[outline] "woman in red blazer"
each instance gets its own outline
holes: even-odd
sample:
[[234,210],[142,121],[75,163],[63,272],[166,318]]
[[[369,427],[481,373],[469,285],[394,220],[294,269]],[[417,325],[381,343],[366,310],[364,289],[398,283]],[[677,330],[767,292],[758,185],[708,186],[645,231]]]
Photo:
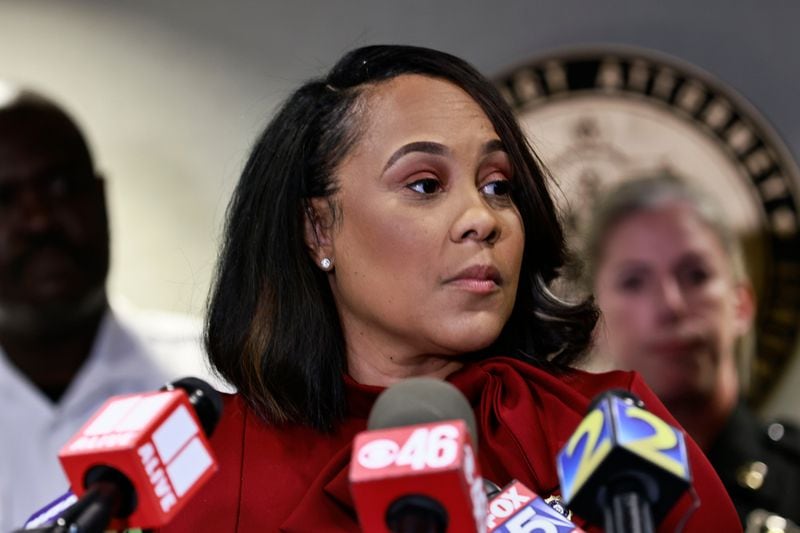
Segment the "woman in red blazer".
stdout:
[[[581,420],[593,396],[609,388],[625,388],[639,395],[651,411],[674,425],[674,421],[635,373],[593,374],[571,369],[586,350],[598,314],[592,302],[564,302],[547,289],[565,260],[563,236],[548,189],[552,186],[505,102],[492,84],[461,59],[433,50],[404,46],[370,46],[347,53],[325,77],[305,83],[284,103],[256,143],[230,204],[224,241],[210,302],[206,341],[212,364],[239,392],[226,398],[224,415],[213,439],[222,470],[165,531],[359,531],[346,477],[352,437],[364,428],[371,405],[382,389],[409,376],[431,376],[451,381],[472,402],[478,422],[481,474],[500,485],[517,479],[542,496],[560,493],[554,458]],[[687,442],[695,490],[682,498],[660,527],[670,532],[686,519],[685,531],[734,531],[740,527],[728,497],[699,449]]]

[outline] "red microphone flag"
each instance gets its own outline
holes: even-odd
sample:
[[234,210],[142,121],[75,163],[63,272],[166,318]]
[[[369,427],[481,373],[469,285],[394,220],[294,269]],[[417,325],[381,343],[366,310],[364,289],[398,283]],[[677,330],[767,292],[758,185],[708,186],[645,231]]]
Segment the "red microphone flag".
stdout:
[[471,533],[483,532],[485,528],[486,497],[467,427],[463,420],[452,420],[401,427],[365,431],[357,435],[354,442],[349,475],[352,493],[363,531],[387,533],[386,514],[392,503],[406,496],[422,495],[442,505],[448,516],[448,531]]
[[131,515],[125,519],[112,521],[111,528],[121,530],[127,527],[154,528],[165,525],[218,469],[210,446],[186,394],[182,389],[111,397],[100,409],[60,451],[59,459],[75,493],[81,497],[85,491],[86,474],[94,467],[102,465],[118,470],[130,480],[136,491],[137,504]]

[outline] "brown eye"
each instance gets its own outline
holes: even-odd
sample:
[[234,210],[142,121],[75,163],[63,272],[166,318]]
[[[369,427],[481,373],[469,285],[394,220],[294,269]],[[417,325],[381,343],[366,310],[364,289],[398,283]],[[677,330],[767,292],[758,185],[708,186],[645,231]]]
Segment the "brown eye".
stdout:
[[54,199],[67,198],[77,194],[87,189],[91,183],[93,179],[91,175],[79,173],[61,172],[55,172],[42,179],[40,185],[44,193],[49,197]]
[[619,289],[625,292],[633,293],[637,292],[642,289],[644,283],[644,279],[639,276],[630,276],[621,278],[617,285]]
[[503,179],[490,182],[481,187],[481,191],[485,194],[490,196],[505,197],[509,196],[511,193],[511,183],[507,180]]
[[703,284],[710,278],[710,273],[706,269],[702,268],[692,268],[684,272],[683,277],[688,284],[692,286],[698,286]]
[[44,181],[43,185],[47,195],[53,198],[58,198],[68,196],[74,188],[74,180],[63,174],[53,174]]
[[438,180],[431,178],[424,178],[426,179],[421,179],[407,185],[408,188],[416,192],[427,195],[434,194],[441,191],[442,188]]

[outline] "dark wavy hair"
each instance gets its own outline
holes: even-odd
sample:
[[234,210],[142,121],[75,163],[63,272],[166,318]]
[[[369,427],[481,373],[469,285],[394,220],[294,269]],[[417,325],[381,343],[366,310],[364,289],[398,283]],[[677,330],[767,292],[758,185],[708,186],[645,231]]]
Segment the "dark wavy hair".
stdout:
[[329,432],[346,416],[347,404],[345,396],[346,345],[326,273],[316,267],[304,240],[304,223],[312,198],[329,197],[336,191],[334,171],[362,135],[363,115],[369,109],[364,90],[403,74],[419,74],[447,80],[463,89],[479,104],[495,128],[511,160],[515,182],[512,195],[525,227],[525,247],[517,299],[509,321],[493,346],[473,357],[506,354],[558,371],[575,362],[585,351],[598,315],[592,301],[570,304],[555,297],[547,287],[565,260],[564,238],[541,164],[532,151],[510,109],[491,82],[465,61],[443,52],[411,46],[388,45],[359,48],[345,55],[326,76],[306,82],[288,98],[257,140],[228,207],[224,238],[209,302],[206,329],[206,345],[212,364],[265,420],[274,423],[301,423]]

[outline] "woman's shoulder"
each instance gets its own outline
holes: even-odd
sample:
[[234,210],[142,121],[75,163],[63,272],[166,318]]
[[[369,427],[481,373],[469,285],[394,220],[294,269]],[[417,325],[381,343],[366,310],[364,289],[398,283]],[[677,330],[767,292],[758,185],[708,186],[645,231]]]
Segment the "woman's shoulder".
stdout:
[[610,389],[622,389],[634,392],[645,386],[641,378],[636,372],[617,370],[594,372],[572,367],[556,367],[550,368],[517,358],[505,356],[495,356],[475,362],[475,366],[483,372],[489,374],[508,377],[509,374],[516,374],[529,383],[545,389],[559,390],[570,389],[576,390],[583,396],[594,396]]
[[[503,431],[494,430],[488,438],[505,438],[494,454],[501,454],[514,465],[514,476],[535,489],[556,490],[559,483],[553,459],[579,426],[594,398],[611,389],[622,389],[634,394],[643,401],[646,409],[672,426],[680,426],[636,372],[613,371],[596,373],[575,369],[552,371],[513,358],[494,357],[479,362],[464,374],[483,377],[474,381],[481,383],[484,391],[481,397],[481,419],[492,420],[492,426],[503,427]],[[694,513],[685,531],[735,530],[738,524],[730,502],[718,479],[696,444],[687,437],[686,444],[695,493],[702,502],[701,511]],[[674,530],[677,524],[695,505],[690,496],[684,495],[662,525],[661,530]],[[524,448],[525,456],[516,460],[509,453],[517,447]],[[526,464],[533,464],[533,472],[526,473]],[[490,411],[494,414],[494,419],[486,414]],[[493,464],[486,467],[490,472]]]
[[229,455],[231,452],[236,453],[237,448],[241,450],[241,445],[243,441],[244,431],[248,416],[249,409],[240,395],[235,393],[220,393],[223,401],[223,406],[220,419],[213,433],[209,439],[215,452],[219,456]]
[[326,511],[333,526],[325,531],[347,531],[356,527],[350,516],[339,508],[349,500],[346,469],[352,437],[366,422],[359,420],[348,420],[337,432],[326,434],[300,424],[271,424],[260,417],[239,394],[225,394],[223,398],[223,415],[211,441],[218,464],[218,472],[190,503],[163,532],[206,531],[305,530],[311,530],[312,518]]
[[531,392],[544,409],[557,407],[559,416],[564,416],[568,411],[582,417],[586,414],[586,410],[595,398],[610,390],[623,390],[631,393],[643,401],[646,408],[672,425],[679,425],[636,371],[610,370],[598,372],[575,368],[565,368],[549,369],[513,357],[492,357],[477,363],[480,372],[499,379],[504,388],[514,389],[523,386]]
[[[210,439],[215,458],[216,472],[169,525],[159,530],[160,533],[172,533],[188,531],[212,530],[219,531],[235,531],[238,508],[238,496],[240,492],[241,464],[239,460],[243,447],[248,408],[238,394],[222,393],[223,405],[221,417]],[[214,513],[209,513],[209,509],[214,509]]]

